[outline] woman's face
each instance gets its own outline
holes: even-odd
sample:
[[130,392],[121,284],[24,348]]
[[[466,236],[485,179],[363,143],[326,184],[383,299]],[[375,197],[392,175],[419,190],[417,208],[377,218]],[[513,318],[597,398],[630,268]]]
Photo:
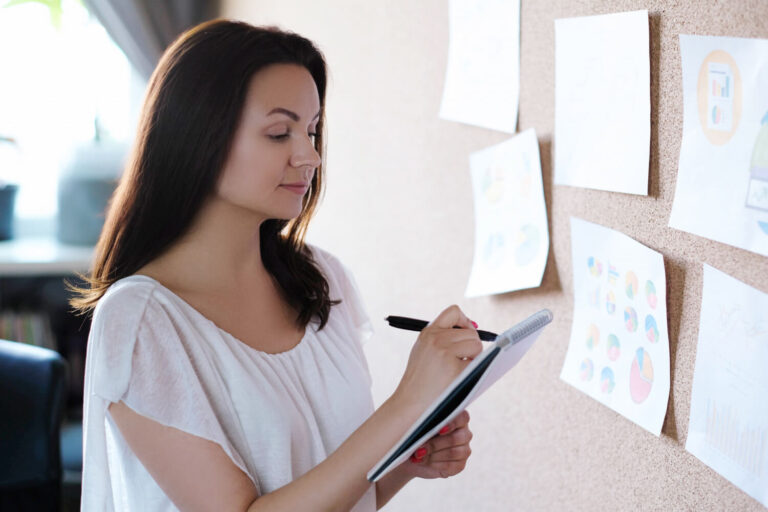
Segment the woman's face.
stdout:
[[217,190],[218,198],[268,219],[290,219],[298,216],[302,209],[302,201],[321,159],[314,146],[314,135],[320,115],[319,95],[314,80],[306,68],[291,64],[275,64],[265,68],[252,76],[240,121],[235,133],[233,144],[219,179]]

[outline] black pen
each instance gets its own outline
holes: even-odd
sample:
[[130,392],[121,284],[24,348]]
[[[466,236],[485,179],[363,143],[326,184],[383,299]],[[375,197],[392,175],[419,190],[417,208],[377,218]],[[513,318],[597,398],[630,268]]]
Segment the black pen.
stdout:
[[[398,316],[389,316],[384,319],[389,323],[390,326],[401,329],[415,331],[421,331],[428,325],[427,321]],[[479,330],[477,332],[481,340],[486,341],[495,341],[498,336],[497,334],[487,331]],[[461,328],[456,326],[453,328]]]

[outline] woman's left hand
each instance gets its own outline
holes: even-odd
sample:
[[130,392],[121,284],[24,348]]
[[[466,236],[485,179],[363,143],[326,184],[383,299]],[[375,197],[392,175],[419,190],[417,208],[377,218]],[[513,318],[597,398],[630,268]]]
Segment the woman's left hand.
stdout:
[[403,469],[412,476],[423,478],[446,478],[457,474],[463,470],[471,453],[469,444],[472,438],[472,434],[468,426],[469,416],[468,411],[462,411],[454,420],[449,423],[434,437],[417,450],[403,465]]

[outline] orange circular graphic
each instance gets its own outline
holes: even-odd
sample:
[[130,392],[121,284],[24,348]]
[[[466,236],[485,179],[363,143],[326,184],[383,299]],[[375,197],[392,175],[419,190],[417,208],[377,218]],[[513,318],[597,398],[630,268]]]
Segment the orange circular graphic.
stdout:
[[740,73],[735,61],[731,55],[721,50],[714,50],[703,61],[699,72],[697,86],[698,113],[702,129],[709,142],[715,145],[722,145],[728,142],[738,128],[742,109],[742,87]]

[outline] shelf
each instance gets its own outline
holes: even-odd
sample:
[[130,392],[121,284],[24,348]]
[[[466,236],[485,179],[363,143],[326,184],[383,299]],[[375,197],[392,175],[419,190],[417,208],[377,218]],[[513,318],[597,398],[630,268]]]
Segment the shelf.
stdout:
[[54,238],[38,237],[40,238],[20,238],[0,242],[0,276],[55,275],[63,275],[89,271],[92,262],[94,247],[90,246],[80,246],[63,244]]

